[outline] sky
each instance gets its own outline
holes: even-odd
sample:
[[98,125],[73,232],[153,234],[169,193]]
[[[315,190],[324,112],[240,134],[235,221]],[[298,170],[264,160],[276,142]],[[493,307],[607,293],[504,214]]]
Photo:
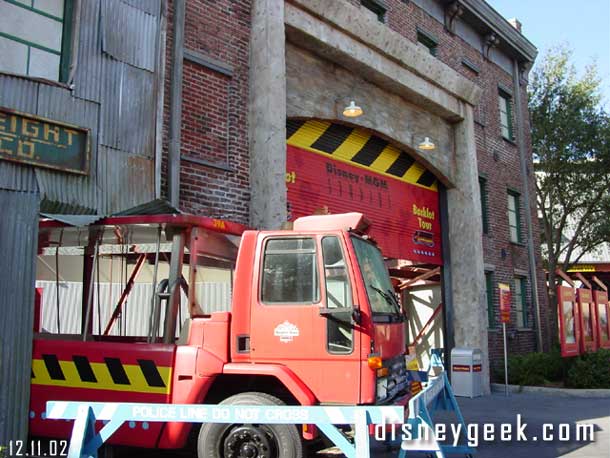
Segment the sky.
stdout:
[[560,44],[566,44],[573,51],[572,60],[579,74],[591,62],[596,61],[602,82],[601,88],[605,107],[610,110],[610,0],[487,0],[492,7],[507,19],[515,17],[522,23],[522,32],[528,40],[536,46],[539,52],[537,62],[541,60],[548,49]]

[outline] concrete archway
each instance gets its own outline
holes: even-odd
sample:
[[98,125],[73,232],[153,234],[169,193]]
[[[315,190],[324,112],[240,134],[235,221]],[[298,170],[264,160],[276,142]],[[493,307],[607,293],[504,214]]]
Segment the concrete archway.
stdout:
[[[375,85],[341,66],[321,59],[308,51],[287,43],[286,65],[287,69],[286,77],[287,93],[286,115],[288,119],[314,119],[329,120],[366,129],[395,144],[398,148],[408,151],[410,155],[438,177],[445,186],[453,187],[452,157],[455,150],[453,126],[445,119],[411,103],[401,97]],[[348,119],[342,116],[343,109],[349,104],[350,100],[354,100],[364,109],[364,115]],[[418,151],[417,146],[426,137],[431,138],[437,146],[435,150],[425,153]]]
[[484,274],[480,194],[478,179],[473,109],[480,95],[480,88],[429,54],[383,25],[371,20],[346,2],[322,2],[310,0],[283,1],[255,0],[253,4],[250,70],[250,140],[251,224],[256,227],[280,227],[286,220],[285,174],[286,170],[286,119],[297,118],[340,119],[342,108],[355,98],[367,114],[353,122],[362,127],[372,129],[411,149],[427,135],[439,146],[434,153],[416,157],[444,183],[447,192],[441,194],[441,212],[446,220],[444,297],[449,314],[447,318],[453,338],[447,342],[447,349],[457,346],[481,348],[483,355],[483,378],[488,381],[486,298]]

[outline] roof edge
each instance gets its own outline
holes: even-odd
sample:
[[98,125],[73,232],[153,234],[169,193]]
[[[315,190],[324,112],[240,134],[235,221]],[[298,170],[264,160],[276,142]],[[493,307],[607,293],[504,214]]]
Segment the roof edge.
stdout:
[[484,0],[459,0],[462,5],[467,9],[484,25],[499,35],[507,45],[514,49],[521,59],[526,62],[533,63],[538,53],[536,46],[529,41],[522,33],[518,31],[498,12]]

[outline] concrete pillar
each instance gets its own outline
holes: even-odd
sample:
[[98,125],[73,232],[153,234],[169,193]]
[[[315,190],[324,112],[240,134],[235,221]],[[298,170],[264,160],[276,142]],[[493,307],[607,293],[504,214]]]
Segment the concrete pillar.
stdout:
[[454,187],[447,190],[448,234],[450,257],[449,263],[451,283],[450,288],[453,306],[451,326],[456,347],[473,347],[481,349],[483,357],[483,367],[484,389],[489,394],[489,366],[488,341],[482,236],[482,222],[474,126],[473,109],[471,105],[463,104],[464,119],[455,126],[455,166]]
[[285,176],[286,170],[286,76],[285,51],[284,0],[252,0],[252,21],[250,45],[250,68],[249,79],[250,95],[249,126],[251,198],[250,209],[250,222],[253,227],[269,229],[279,228],[286,221],[287,211]]

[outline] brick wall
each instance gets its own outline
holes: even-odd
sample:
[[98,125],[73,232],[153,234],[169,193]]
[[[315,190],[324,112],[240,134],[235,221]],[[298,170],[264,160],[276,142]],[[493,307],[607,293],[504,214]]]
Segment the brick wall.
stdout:
[[[483,240],[485,263],[494,266],[493,278],[494,286],[499,282],[506,282],[512,285],[516,270],[527,273],[529,268],[526,244],[514,244],[509,241],[509,233],[507,207],[507,189],[520,192],[520,216],[522,239],[526,241],[527,233],[525,218],[526,207],[523,197],[523,186],[518,149],[515,143],[506,140],[501,136],[498,97],[498,85],[513,89],[512,75],[482,55],[481,50],[474,48],[459,37],[448,32],[442,24],[412,2],[404,2],[400,0],[386,0],[387,7],[386,25],[410,40],[417,42],[417,27],[433,35],[438,41],[436,57],[462,75],[478,84],[482,89],[482,97],[475,111],[475,130],[479,173],[487,179],[487,200],[489,229]],[[538,270],[537,275],[543,339],[548,345],[549,333],[546,289],[540,254],[540,240],[537,220],[533,176],[531,172],[531,144],[527,103],[526,85],[522,83],[520,95],[522,101],[525,138],[527,149],[532,220]],[[521,353],[533,351],[536,347],[536,335],[533,329],[515,329],[516,314],[514,310],[508,328],[510,337],[508,343],[510,353]],[[503,353],[501,328],[497,325],[489,331],[489,346],[491,365],[497,365],[502,361]],[[535,322],[531,283],[527,281],[527,296],[528,320],[530,325]],[[499,300],[497,290],[494,294],[494,311],[499,322]],[[479,68],[478,73],[462,63],[465,58]],[[516,125],[513,130],[516,136]]]
[[[230,70],[229,75],[188,60],[184,60],[181,165],[180,209],[195,214],[223,218],[246,224],[249,218],[249,168],[247,106],[248,96],[248,68],[251,0],[188,0],[186,4],[185,33],[185,49],[197,52],[218,62]],[[168,34],[166,58],[165,112],[164,127],[164,155],[162,189],[167,195],[167,159],[169,115],[171,60],[173,4],[170,0],[168,7]]]
[[[250,0],[194,0],[187,2],[185,42],[187,49],[197,51],[232,66],[233,72],[231,77],[190,62],[185,62],[184,68],[182,150],[180,205],[183,210],[198,214],[226,218],[244,223],[248,223],[249,181],[247,109],[248,95],[248,48],[250,28]],[[518,148],[515,144],[502,138],[499,124],[498,85],[513,88],[511,74],[483,57],[480,49],[475,49],[459,37],[446,31],[443,25],[413,3],[400,0],[385,0],[388,8],[385,24],[411,41],[417,41],[417,26],[438,38],[437,58],[476,83],[484,90],[481,100],[475,111],[475,129],[479,171],[487,180],[487,199],[489,214],[489,230],[483,239],[485,263],[494,266],[493,281],[512,283],[516,270],[529,271],[526,245],[510,244],[507,211],[507,192],[509,188],[523,194]],[[531,208],[534,225],[534,244],[537,248],[538,286],[545,341],[549,334],[546,289],[541,265],[536,211],[534,203]],[[516,330],[514,312],[510,330],[509,350],[514,353],[531,351],[536,347],[534,330]],[[490,356],[493,364],[500,363],[502,356],[502,333],[496,328],[489,332]],[[526,88],[521,85],[521,95],[526,123],[524,130],[528,154],[531,158]],[[167,75],[171,75],[170,56],[172,36],[172,1],[169,5],[167,54]],[[167,151],[169,100],[169,78],[167,78],[165,98],[164,151]],[[528,317],[530,323],[534,322],[531,286],[528,281],[527,297]],[[525,239],[526,231],[523,199],[521,199],[521,229]],[[479,69],[478,73],[463,64],[465,57]],[[183,159],[191,158],[215,165],[202,165]],[[530,195],[534,198],[533,174],[530,174]],[[494,308],[498,316],[498,294],[494,293]],[[163,190],[167,188],[165,180],[166,167],[163,163]],[[347,0],[358,6],[359,0]]]

